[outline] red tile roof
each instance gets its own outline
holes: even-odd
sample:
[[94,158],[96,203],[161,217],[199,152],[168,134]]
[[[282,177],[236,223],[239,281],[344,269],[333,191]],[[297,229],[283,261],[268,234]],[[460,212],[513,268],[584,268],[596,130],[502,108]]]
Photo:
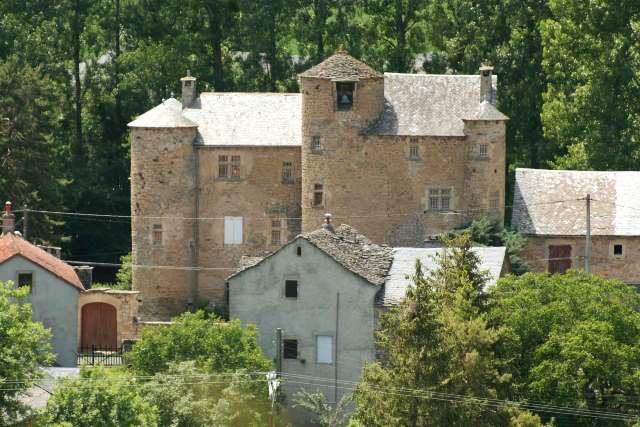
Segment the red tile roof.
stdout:
[[25,240],[20,236],[13,233],[8,233],[0,236],[0,263],[7,261],[17,255],[21,256],[38,265],[83,292],[84,288],[74,269],[63,261]]

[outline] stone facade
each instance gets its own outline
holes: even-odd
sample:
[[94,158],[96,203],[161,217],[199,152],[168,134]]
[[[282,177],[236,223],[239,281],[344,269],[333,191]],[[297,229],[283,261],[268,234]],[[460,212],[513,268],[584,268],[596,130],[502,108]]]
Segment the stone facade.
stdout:
[[[189,76],[190,87],[182,89],[189,106],[170,98],[131,123],[132,152],[131,175],[133,263],[133,285],[140,293],[142,320],[163,320],[204,303],[212,307],[225,303],[225,280],[237,267],[242,255],[259,256],[273,250],[302,231],[315,230],[321,223],[325,213],[332,213],[335,225],[349,223],[376,242],[408,246],[422,245],[424,240],[476,217],[489,215],[501,223],[504,213],[505,153],[505,117],[489,104],[495,100],[494,80],[490,73],[476,76],[421,76],[381,74],[345,54],[337,54],[301,75],[301,94],[193,94],[195,80]],[[242,223],[240,243],[225,243],[227,217]],[[239,176],[219,177],[222,157],[231,165],[231,158],[239,159]],[[351,85],[350,100],[353,104],[346,111],[338,105],[343,84]],[[435,208],[430,201],[430,193],[446,190],[447,204],[439,199]],[[283,182],[285,163],[291,170],[292,179]],[[274,224],[281,223],[274,240]],[[321,184],[321,202],[316,198]]]
[[[591,240],[591,272],[606,278],[618,279],[630,284],[640,285],[640,237],[593,236]],[[528,236],[526,247],[522,254],[523,258],[527,261],[533,271],[549,272],[549,245],[571,245],[571,268],[584,269],[585,261],[585,236]],[[617,256],[614,252],[614,245],[622,245],[623,253]]]

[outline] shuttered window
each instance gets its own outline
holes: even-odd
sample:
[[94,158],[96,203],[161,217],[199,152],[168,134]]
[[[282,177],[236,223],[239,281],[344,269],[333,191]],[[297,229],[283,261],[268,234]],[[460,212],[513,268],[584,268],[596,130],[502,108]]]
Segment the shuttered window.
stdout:
[[243,244],[243,217],[237,217],[225,216],[224,221],[224,244]]
[[316,338],[317,363],[322,364],[329,364],[333,363],[333,336],[324,335],[317,335]]

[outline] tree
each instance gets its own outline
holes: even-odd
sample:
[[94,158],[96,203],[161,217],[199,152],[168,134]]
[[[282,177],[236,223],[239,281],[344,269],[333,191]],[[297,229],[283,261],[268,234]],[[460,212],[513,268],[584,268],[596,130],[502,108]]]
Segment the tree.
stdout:
[[[617,280],[608,280],[582,272],[570,271],[565,274],[528,273],[518,277],[512,275],[502,279],[490,292],[490,306],[488,317],[490,325],[501,328],[502,332],[496,355],[513,378],[513,400],[541,402],[552,405],[621,413],[636,417],[640,415],[636,400],[640,387],[640,297],[633,288]],[[558,425],[593,426],[606,426],[623,425],[621,421],[557,414]],[[553,414],[540,412],[538,416],[547,421]]]
[[498,397],[502,389],[508,387],[508,377],[501,375],[492,352],[498,339],[498,331],[487,326],[484,316],[486,303],[482,288],[487,279],[486,273],[478,270],[478,260],[471,250],[471,237],[465,234],[449,240],[446,254],[438,258],[439,269],[428,275],[423,274],[419,261],[404,301],[380,316],[378,343],[385,355],[383,361],[365,366],[362,379],[354,394],[358,407],[354,418],[365,425],[506,425],[514,411],[506,407],[489,408],[474,401],[465,399],[450,402],[431,398],[430,392],[452,393],[463,396],[491,399]]
[[295,394],[294,399],[294,407],[304,408],[316,416],[321,427],[338,427],[346,425],[349,419],[349,406],[352,401],[351,395],[347,394],[342,397],[335,405],[328,403],[324,394],[319,392],[314,394],[303,390]]
[[263,372],[271,369],[271,363],[262,353],[257,343],[255,327],[249,326],[243,328],[238,320],[224,322],[215,317],[208,317],[202,310],[195,313],[186,313],[175,318],[170,326],[162,327],[148,327],[142,330],[141,338],[134,346],[128,358],[134,371],[141,374],[150,375],[167,369],[169,362],[194,360],[198,366],[208,372],[233,372],[242,368],[250,372]]
[[516,231],[501,227],[484,216],[483,218],[474,220],[455,229],[448,234],[451,236],[469,233],[474,244],[485,246],[505,246],[511,263],[512,272],[516,274],[522,274],[529,271],[529,266],[525,260],[521,257],[521,253],[526,244],[526,237]]
[[545,92],[542,119],[545,138],[559,149],[553,165],[559,168],[567,168],[607,170],[624,170],[637,169],[640,159],[640,108],[635,100],[640,92],[640,47],[638,22],[640,18],[640,4],[634,0],[620,1],[607,0],[601,1],[548,0],[552,15],[539,23],[544,47],[543,65],[547,72],[549,83]]
[[19,401],[19,396],[35,384],[41,376],[40,367],[52,364],[55,358],[51,351],[50,332],[40,323],[32,321],[31,305],[26,301],[29,291],[27,287],[17,288],[12,282],[0,283],[0,425],[10,425],[12,419],[26,410]]
[[158,425],[158,410],[153,403],[145,401],[137,392],[137,383],[136,379],[119,371],[111,375],[106,368],[96,367],[82,368],[80,377],[75,379],[67,378],[60,380],[47,404],[44,416],[44,425],[50,425],[60,423],[68,423],[73,426],[82,427],[102,426],[106,427],[133,426],[145,427]]

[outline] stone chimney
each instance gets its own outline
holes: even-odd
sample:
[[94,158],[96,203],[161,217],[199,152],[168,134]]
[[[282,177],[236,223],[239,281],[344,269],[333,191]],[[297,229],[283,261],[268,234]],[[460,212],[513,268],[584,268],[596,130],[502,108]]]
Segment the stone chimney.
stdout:
[[332,216],[330,213],[326,213],[324,216],[325,223],[323,225],[323,229],[333,233],[335,232],[335,230],[331,222]]
[[183,108],[188,108],[192,105],[195,100],[197,96],[196,85],[196,78],[191,76],[190,71],[191,70],[187,70],[187,75],[180,79],[182,86],[182,100],[181,98]]
[[5,204],[4,212],[2,216],[2,234],[13,233],[15,226],[15,216],[12,212],[12,204],[9,200]]
[[92,285],[92,275],[93,267],[89,266],[86,266],[74,266],[73,268],[85,289],[91,289]]
[[38,245],[36,246],[43,250],[59,259],[61,258],[61,247],[51,246],[42,245]]
[[486,101],[492,103],[494,102],[493,96],[492,79],[492,75],[493,67],[488,65],[482,64],[479,69],[480,73],[480,102]]

